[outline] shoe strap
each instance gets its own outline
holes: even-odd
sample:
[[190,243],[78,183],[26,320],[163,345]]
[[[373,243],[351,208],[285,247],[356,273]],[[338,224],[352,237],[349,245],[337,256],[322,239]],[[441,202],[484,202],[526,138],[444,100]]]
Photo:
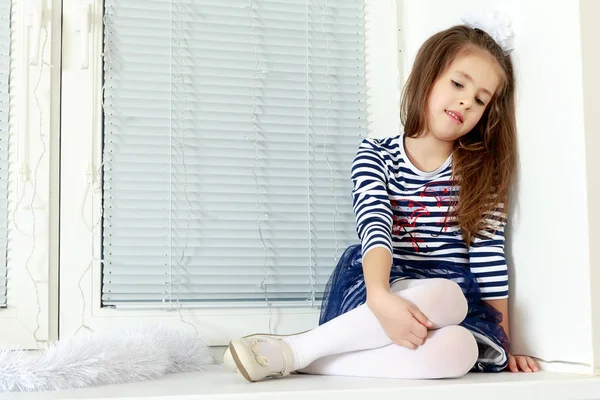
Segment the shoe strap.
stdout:
[[258,363],[263,366],[267,367],[268,362],[267,358],[260,354],[258,350],[258,344],[261,342],[269,343],[277,347],[282,355],[283,359],[284,367],[282,371],[272,373],[281,376],[285,376],[290,374],[293,362],[292,355],[288,345],[284,342],[278,338],[266,335],[261,335],[261,337],[253,338],[250,345],[250,349],[255,357]]

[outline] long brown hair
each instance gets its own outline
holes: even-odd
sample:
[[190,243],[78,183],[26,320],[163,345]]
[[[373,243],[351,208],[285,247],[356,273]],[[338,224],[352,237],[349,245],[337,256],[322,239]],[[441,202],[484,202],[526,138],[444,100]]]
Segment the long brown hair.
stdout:
[[[517,162],[517,139],[515,109],[515,80],[512,63],[509,56],[505,56],[499,45],[486,33],[480,30],[461,25],[436,33],[424,43],[418,52],[413,67],[402,94],[401,117],[407,137],[418,137],[427,130],[427,101],[434,83],[459,54],[465,53],[474,48],[486,51],[496,60],[502,72],[503,83],[493,97],[477,125],[468,133],[455,142],[453,153],[453,183],[459,187],[459,199],[455,205],[455,215],[461,228],[464,240],[468,246],[473,237],[483,237],[496,230],[498,223],[503,223],[508,207],[508,196]],[[496,206],[501,206],[503,210],[496,210]]]

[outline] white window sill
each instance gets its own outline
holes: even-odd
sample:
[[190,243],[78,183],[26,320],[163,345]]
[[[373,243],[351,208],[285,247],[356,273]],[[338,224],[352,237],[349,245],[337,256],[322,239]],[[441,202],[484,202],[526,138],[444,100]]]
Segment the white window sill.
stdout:
[[252,384],[221,366],[214,366],[203,372],[171,375],[158,380],[151,381],[58,392],[3,394],[1,399],[34,399],[38,400],[55,399],[128,399],[148,399],[205,400],[209,399],[296,400],[337,400],[370,399],[393,400],[417,398],[421,400],[458,399],[497,400],[518,399],[591,399],[600,398],[600,376],[576,375],[547,372],[532,374],[470,374],[463,378],[454,380],[418,381],[383,379],[367,379],[298,375],[287,378],[267,381]]

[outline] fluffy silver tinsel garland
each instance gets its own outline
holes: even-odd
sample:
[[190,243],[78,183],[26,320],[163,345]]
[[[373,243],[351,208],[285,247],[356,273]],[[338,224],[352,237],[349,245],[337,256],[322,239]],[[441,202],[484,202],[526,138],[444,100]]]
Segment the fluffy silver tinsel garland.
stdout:
[[137,325],[121,330],[103,333],[85,333],[50,345],[38,356],[33,357],[26,352],[17,348],[0,345],[0,392],[13,391],[47,391],[80,388],[100,385],[122,383],[155,379],[169,373],[200,371],[203,366],[215,363],[209,350],[193,333],[185,332],[160,325]]

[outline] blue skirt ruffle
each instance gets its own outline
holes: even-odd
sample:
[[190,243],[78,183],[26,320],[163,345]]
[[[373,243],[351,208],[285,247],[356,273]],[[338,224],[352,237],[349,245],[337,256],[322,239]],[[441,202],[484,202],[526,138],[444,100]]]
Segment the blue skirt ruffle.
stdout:
[[[435,262],[411,262],[407,261],[400,265],[395,259],[391,269],[390,284],[401,279],[417,279],[440,278],[449,279],[459,284],[467,300],[468,306],[467,318],[460,324],[472,332],[478,344],[479,350],[479,358],[471,371],[484,372],[499,372],[507,366],[509,350],[509,341],[503,329],[499,324],[502,319],[502,314],[482,301],[479,285],[467,265]],[[319,324],[323,324],[336,317],[365,303],[366,299],[366,290],[362,267],[362,253],[360,245],[352,245],[345,251],[332,274],[326,287],[322,305]]]

